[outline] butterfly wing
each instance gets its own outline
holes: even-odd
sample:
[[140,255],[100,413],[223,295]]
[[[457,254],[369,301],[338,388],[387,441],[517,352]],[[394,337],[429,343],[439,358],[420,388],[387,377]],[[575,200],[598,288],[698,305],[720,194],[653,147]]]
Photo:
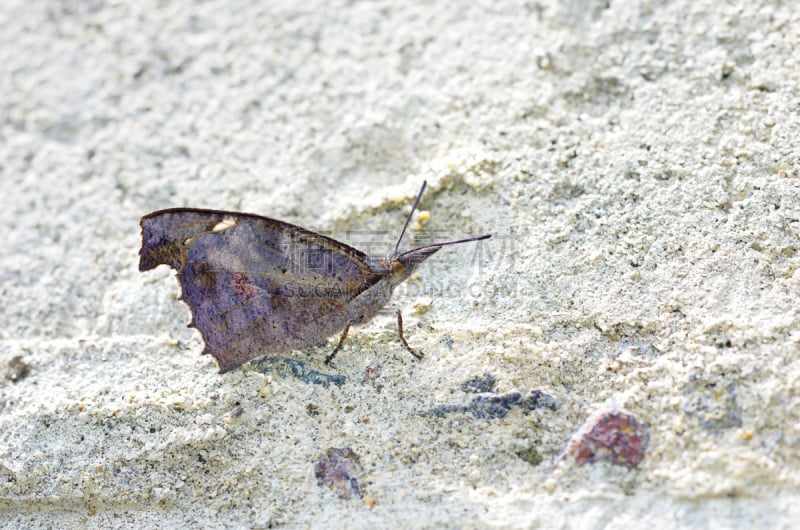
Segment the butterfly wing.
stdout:
[[142,218],[143,243],[140,252],[140,271],[148,270],[165,263],[177,270],[183,298],[193,312],[191,325],[202,333],[206,346],[204,352],[214,356],[222,373],[265,354],[308,347],[343,329],[347,321],[346,307],[350,300],[378,281],[380,277],[370,271],[365,254],[340,242],[286,223],[260,216],[224,211],[178,208],[154,212]]

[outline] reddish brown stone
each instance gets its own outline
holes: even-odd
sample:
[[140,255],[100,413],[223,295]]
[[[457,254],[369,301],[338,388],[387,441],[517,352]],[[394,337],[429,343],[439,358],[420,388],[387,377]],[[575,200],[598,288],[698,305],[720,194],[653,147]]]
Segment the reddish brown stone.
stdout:
[[615,404],[608,404],[588,417],[584,423],[572,436],[554,461],[555,466],[567,456],[573,456],[578,465],[601,461],[626,467],[630,469],[637,467],[644,457],[649,440],[648,425],[638,421],[632,413]]

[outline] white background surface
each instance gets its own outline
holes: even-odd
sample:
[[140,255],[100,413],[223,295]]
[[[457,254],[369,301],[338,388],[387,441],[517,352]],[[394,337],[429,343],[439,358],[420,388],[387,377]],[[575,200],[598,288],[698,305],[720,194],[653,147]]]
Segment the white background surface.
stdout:
[[[25,380],[0,383],[0,525],[10,528],[349,526],[354,527],[652,527],[781,528],[798,521],[800,394],[798,233],[800,16],[791,2],[575,2],[3,2],[0,11],[0,224],[5,228],[0,254],[0,364],[19,354],[32,368]],[[421,207],[432,215],[423,225],[453,238],[490,231],[495,235],[481,261],[468,246],[443,250],[393,302],[406,313],[406,337],[427,356],[414,363],[398,344],[391,317],[354,331],[332,369],[321,364],[332,345],[293,354],[313,368],[347,376],[344,387],[325,388],[246,366],[220,377],[197,332],[184,327],[190,316],[171,271],[137,272],[140,215],[176,205],[243,210],[286,220],[358,243],[363,231],[397,234],[422,179],[430,183]],[[612,398],[650,425],[650,446],[642,464],[634,471],[605,464],[551,468],[551,459],[590,413]],[[414,416],[436,405],[469,401],[458,385],[484,371],[498,377],[497,391],[540,389],[558,398],[560,409],[483,420],[459,413],[439,419]],[[313,467],[328,447],[353,447],[365,470],[360,486],[376,505],[340,499],[315,482]],[[382,364],[381,393],[360,381],[369,364]],[[533,467],[515,453],[534,447],[544,461]],[[319,417],[306,414],[309,402],[319,407]]]

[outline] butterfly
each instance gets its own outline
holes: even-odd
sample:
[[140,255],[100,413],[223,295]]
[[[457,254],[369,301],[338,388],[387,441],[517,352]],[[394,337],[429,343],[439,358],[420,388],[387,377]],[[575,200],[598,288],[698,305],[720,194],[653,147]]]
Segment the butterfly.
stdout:
[[[434,243],[400,253],[399,246],[426,186],[423,182],[392,254],[382,257],[371,257],[348,245],[321,234],[281,221],[249,213],[191,208],[172,208],[153,212],[141,217],[142,243],[138,270],[146,271],[163,264],[176,269],[183,299],[193,313],[189,327],[199,329],[205,343],[204,354],[211,354],[218,363],[220,373],[225,373],[253,359],[290,350],[305,349],[341,332],[338,344],[325,360],[328,365],[342,347],[351,326],[367,323],[388,303],[395,288],[409,277],[422,262],[445,246],[488,239],[490,234]],[[404,347],[419,360],[423,355],[410,348],[403,334],[401,311],[397,310],[398,332]]]

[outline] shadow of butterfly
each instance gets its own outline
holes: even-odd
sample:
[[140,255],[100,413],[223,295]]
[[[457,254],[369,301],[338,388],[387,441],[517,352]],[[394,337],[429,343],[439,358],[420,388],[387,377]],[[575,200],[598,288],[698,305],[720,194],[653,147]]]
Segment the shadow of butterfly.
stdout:
[[[204,352],[215,357],[222,374],[252,359],[289,350],[300,350],[314,345],[341,331],[339,343],[325,360],[328,364],[342,347],[351,325],[363,324],[372,319],[389,300],[394,289],[412,274],[422,262],[445,246],[490,238],[489,234],[427,245],[399,253],[399,245],[425,188],[423,183],[392,254],[387,257],[373,257],[336,240],[284,222],[252,214],[189,208],[174,208],[152,212],[141,218],[142,240],[139,268],[143,272],[164,264],[176,269],[184,300],[193,314],[189,326],[199,329],[205,342]],[[402,314],[397,310],[398,329],[402,343],[418,360],[423,356],[408,346],[402,332]]]

